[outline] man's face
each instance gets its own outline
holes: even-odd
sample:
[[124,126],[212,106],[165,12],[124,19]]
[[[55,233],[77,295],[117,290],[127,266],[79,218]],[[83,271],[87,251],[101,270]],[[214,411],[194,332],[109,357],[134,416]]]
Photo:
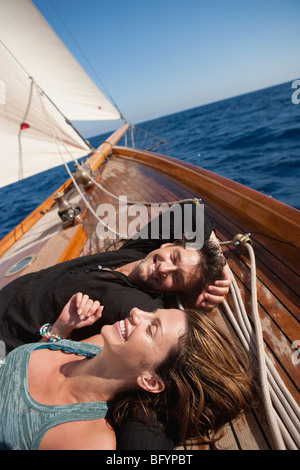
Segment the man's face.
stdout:
[[162,246],[158,249],[148,254],[137,266],[135,273],[135,281],[138,285],[162,292],[180,292],[192,287],[198,282],[201,277],[201,271],[199,267],[200,255],[198,251],[191,248],[189,249],[169,243]]

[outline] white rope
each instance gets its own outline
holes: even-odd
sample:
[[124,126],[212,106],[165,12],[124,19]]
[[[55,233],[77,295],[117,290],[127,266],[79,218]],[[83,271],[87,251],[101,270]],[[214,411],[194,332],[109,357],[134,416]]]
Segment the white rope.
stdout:
[[[250,259],[251,279],[251,306],[254,325],[254,330],[252,327],[247,314],[236,282],[232,272],[232,284],[230,288],[234,305],[236,315],[234,315],[227,302],[223,302],[224,309],[244,348],[249,352],[251,351],[257,359],[259,367],[259,375],[262,399],[271,433],[274,441],[275,448],[283,450],[287,448],[292,449],[300,449],[300,428],[299,424],[300,410],[298,405],[288,390],[271,361],[266,354],[264,348],[262,330],[257,307],[256,267],[254,251],[250,244],[246,243],[245,245],[248,251]],[[223,245],[233,243],[233,241],[220,243]]]
[[[186,198],[188,199],[184,199],[172,201],[165,201],[161,202],[155,201],[151,202],[145,201],[136,201],[126,200],[127,204],[134,205],[142,205],[146,206],[159,205],[165,204],[169,205],[174,204],[178,204],[184,202],[189,202],[195,200],[195,198]],[[93,184],[99,189],[107,194],[114,199],[119,200],[120,200],[120,196],[118,196],[112,193],[105,188],[104,187],[101,183],[97,182],[93,176],[89,174],[89,177]],[[79,168],[84,170],[84,167],[77,162],[77,164]]]
[[[158,205],[167,204],[169,205],[174,204],[178,204],[184,202],[188,202],[193,200],[195,199],[189,198],[185,199],[172,201],[156,202],[158,201],[149,202],[143,201],[145,202],[140,201],[136,201],[126,200],[127,204],[134,205],[142,205],[147,206]],[[100,189],[113,198],[119,200],[121,196],[117,196],[106,189],[99,183],[97,182],[91,177],[92,182],[96,184],[99,189]]]
[[[45,96],[43,92],[39,88],[34,80],[32,78],[32,82],[35,86],[40,100],[41,106],[48,121],[49,126],[52,132],[52,136],[64,164],[77,190],[82,197],[83,201],[87,207],[93,214],[97,219],[98,221],[104,225],[101,219],[97,215],[86,199],[75,180],[73,174],[71,173],[63,155],[57,142],[58,140],[73,161],[80,169],[84,170],[83,166],[76,160],[69,150],[68,146],[61,140],[59,136],[55,131],[55,126],[53,126],[48,112],[43,103],[41,97],[41,92]],[[167,205],[173,204],[192,201],[192,198],[178,200],[172,201],[156,202],[158,201],[150,202],[133,201],[127,200],[126,203],[132,205],[143,205],[148,206],[152,205],[169,204]],[[100,189],[113,198],[119,200],[120,196],[117,196],[109,191],[103,187],[103,185],[95,180],[92,175],[88,175],[93,184]],[[123,239],[127,238],[122,234],[117,232],[110,228],[105,225],[111,232]],[[95,148],[95,152],[101,153],[105,157],[104,153],[96,149]]]
[[271,433],[277,450],[284,450],[286,449],[279,427],[271,400],[270,390],[268,384],[267,372],[264,347],[263,336],[261,324],[259,317],[257,306],[256,272],[256,266],[254,252],[249,243],[245,244],[249,254],[251,266],[251,290],[252,294],[251,299],[253,318],[256,334],[257,356],[259,367],[259,373],[261,389],[263,400]]

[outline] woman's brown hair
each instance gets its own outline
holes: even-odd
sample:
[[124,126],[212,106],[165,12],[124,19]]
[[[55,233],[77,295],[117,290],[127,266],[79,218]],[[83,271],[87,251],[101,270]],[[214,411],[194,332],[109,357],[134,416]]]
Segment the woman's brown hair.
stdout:
[[130,392],[124,392],[115,397],[113,419],[115,425],[120,426],[123,421],[128,419],[141,420],[151,420],[154,414],[166,427],[169,431],[175,445],[180,443],[186,445],[190,439],[199,444],[213,443],[218,439],[220,431],[226,423],[232,420],[252,404],[253,384],[250,362],[246,354],[235,345],[232,339],[219,329],[215,323],[204,313],[193,310],[186,310],[187,331],[179,340],[179,344],[171,348],[166,358],[155,367],[155,372],[164,381],[165,390],[158,394],[151,394],[141,389]]

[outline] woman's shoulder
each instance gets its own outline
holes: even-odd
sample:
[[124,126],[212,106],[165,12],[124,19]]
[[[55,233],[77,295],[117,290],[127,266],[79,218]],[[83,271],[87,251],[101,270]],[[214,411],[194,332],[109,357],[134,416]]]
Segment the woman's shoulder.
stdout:
[[116,450],[116,437],[115,432],[111,426],[106,419],[97,419],[99,420],[90,421],[90,428],[88,442],[88,448],[92,450]]
[[75,351],[84,352],[94,354],[98,354],[103,350],[102,346],[101,335],[99,334],[82,341],[75,341],[68,339],[62,339],[54,343],[54,347],[69,348]]
[[69,422],[58,425],[48,431],[43,438],[40,446],[40,450],[116,450],[116,438],[114,430],[104,418],[94,420]]

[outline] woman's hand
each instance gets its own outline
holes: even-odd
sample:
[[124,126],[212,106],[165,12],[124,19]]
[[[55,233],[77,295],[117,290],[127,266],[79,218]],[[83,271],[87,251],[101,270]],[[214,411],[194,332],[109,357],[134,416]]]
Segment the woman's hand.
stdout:
[[94,301],[87,295],[85,295],[80,292],[73,295],[63,309],[60,315],[52,327],[51,334],[54,334],[63,338],[67,338],[74,329],[79,329],[93,324],[102,316],[103,306],[101,306],[99,301]]
[[196,307],[201,307],[207,310],[211,310],[217,306],[224,301],[225,296],[228,294],[230,285],[232,281],[231,274],[230,270],[227,264],[223,268],[222,276],[222,280],[218,280],[212,285],[208,286],[198,297],[196,301]]

